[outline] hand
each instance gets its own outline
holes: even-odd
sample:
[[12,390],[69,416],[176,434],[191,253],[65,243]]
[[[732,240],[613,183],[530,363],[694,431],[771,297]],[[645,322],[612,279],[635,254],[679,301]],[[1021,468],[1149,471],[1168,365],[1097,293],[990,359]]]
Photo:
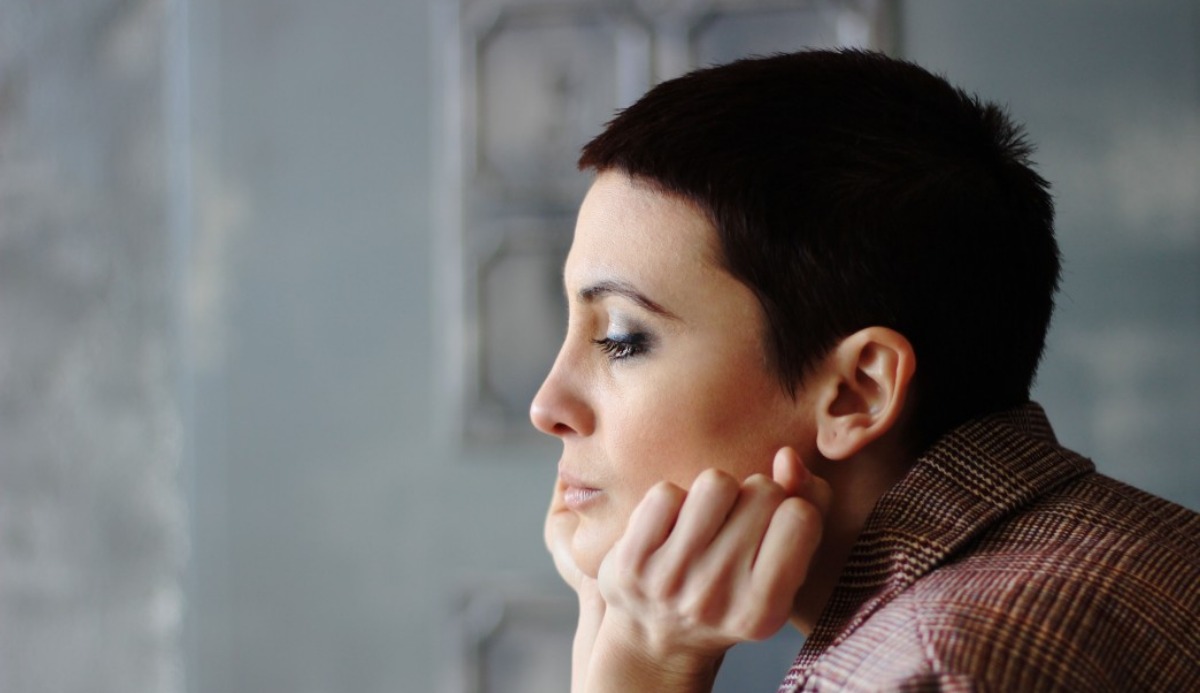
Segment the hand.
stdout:
[[579,614],[572,652],[572,693],[584,693],[587,689],[587,676],[593,648],[606,608],[595,578],[586,575],[577,565],[572,554],[570,543],[578,524],[578,517],[573,513],[561,511],[561,489],[557,489],[553,497],[544,526],[544,541],[553,558],[557,570],[565,582],[576,591],[579,601]]
[[830,498],[829,486],[806,471],[794,450],[784,447],[775,456],[772,478],[756,474],[740,484],[726,473],[711,469],[701,474],[687,492],[665,481],[653,487],[632,514],[626,532],[601,563],[597,586],[606,608],[589,657],[588,690],[708,690],[725,651],[737,642],[768,638],[785,623],[821,538],[822,517]]

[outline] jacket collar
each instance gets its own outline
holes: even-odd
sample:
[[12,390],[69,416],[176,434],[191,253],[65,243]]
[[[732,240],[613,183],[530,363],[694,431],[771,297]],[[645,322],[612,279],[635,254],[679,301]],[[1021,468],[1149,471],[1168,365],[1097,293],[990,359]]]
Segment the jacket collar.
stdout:
[[843,640],[878,609],[925,574],[936,568],[1000,519],[1073,478],[1095,470],[1091,462],[1059,446],[1043,410],[1032,402],[1017,408],[969,422],[945,435],[919,457],[907,475],[880,498],[853,548],[830,599],[792,669],[789,679],[812,666],[823,651]]

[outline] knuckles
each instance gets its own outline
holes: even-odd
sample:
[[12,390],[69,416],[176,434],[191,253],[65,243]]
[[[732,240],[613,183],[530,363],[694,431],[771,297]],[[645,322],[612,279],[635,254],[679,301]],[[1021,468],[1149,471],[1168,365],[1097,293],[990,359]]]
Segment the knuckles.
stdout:
[[657,483],[647,492],[645,502],[650,502],[665,505],[678,505],[686,495],[686,492],[678,486],[666,481],[661,481]]
[[709,468],[699,474],[692,485],[692,493],[699,494],[724,495],[735,495],[739,487],[737,480],[729,474],[721,470]]
[[[763,640],[774,634],[784,624],[791,609],[790,599],[781,600],[778,595],[792,590],[775,590],[738,576],[741,564],[738,560],[710,562],[700,575],[693,558],[681,563],[677,557],[669,560],[662,552],[643,555],[626,543],[628,535],[617,542],[601,566],[600,592],[608,604],[644,618],[657,619],[661,634],[672,633],[687,640],[721,641],[726,647],[742,640]],[[809,551],[821,532],[822,514],[811,501],[790,495],[766,474],[755,474],[741,481],[718,469],[708,469],[697,475],[688,491],[666,481],[655,484],[643,499],[656,523],[675,516],[689,499],[703,499],[702,508],[752,505],[756,516],[764,514],[786,524],[795,540],[794,553],[798,557]],[[547,522],[547,544],[551,535]]]
[[715,589],[707,585],[690,591],[680,602],[680,611],[684,621],[689,623],[698,628],[718,629],[726,617],[729,606],[730,596],[727,590]]
[[775,512],[783,516],[786,522],[797,528],[802,535],[811,532],[820,534],[823,524],[823,517],[817,508],[811,503],[799,498],[790,498],[783,500]]
[[786,491],[769,477],[763,474],[754,474],[749,477],[742,486],[744,493],[759,502],[777,506],[787,498]]

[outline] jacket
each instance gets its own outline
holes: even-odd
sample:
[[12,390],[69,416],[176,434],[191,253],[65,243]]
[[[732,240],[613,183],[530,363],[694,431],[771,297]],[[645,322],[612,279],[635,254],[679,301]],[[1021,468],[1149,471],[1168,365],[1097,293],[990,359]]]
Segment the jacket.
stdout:
[[944,436],[919,458],[905,478],[881,497],[851,551],[834,592],[778,691],[799,691],[1200,691],[1200,514],[1098,474],[1090,461],[1058,444],[1041,408],[1031,404],[969,423]]

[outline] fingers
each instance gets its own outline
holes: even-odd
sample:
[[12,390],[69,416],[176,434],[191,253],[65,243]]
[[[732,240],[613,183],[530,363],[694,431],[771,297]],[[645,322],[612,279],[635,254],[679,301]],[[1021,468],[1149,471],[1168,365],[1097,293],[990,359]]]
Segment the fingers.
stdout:
[[668,482],[660,482],[649,490],[630,516],[625,533],[609,553],[625,570],[640,570],[649,556],[659,549],[671,533],[687,494],[679,487]]
[[809,474],[807,469],[803,464],[795,450],[790,447],[782,447],[775,455],[772,468],[773,478],[775,482],[781,486],[787,495],[797,495],[801,492]]
[[786,447],[776,454],[770,477],[759,473],[741,481],[723,472],[711,469],[697,477],[688,491],[664,481],[651,489],[631,514],[625,532],[601,562],[596,586],[604,603],[604,622],[651,648],[718,654],[738,641],[768,637],[786,622],[821,537],[823,508],[828,507],[828,486],[805,468],[795,451]]
[[782,487],[762,474],[756,474],[746,479],[739,490],[735,504],[711,545],[707,563],[747,569],[751,566],[759,546],[759,542],[779,505],[787,497]]
[[785,491],[788,496],[796,496],[807,500],[815,505],[822,517],[829,511],[832,496],[832,489],[826,481],[810,472],[792,447],[785,447],[777,451],[773,463],[773,478]]
[[773,513],[751,570],[750,592],[758,603],[782,609],[773,615],[763,613],[765,631],[750,636],[756,639],[768,637],[786,620],[794,596],[804,582],[821,539],[822,518],[815,505],[797,497],[791,497],[784,500]]
[[761,475],[750,476],[742,485],[736,502],[700,564],[692,569],[709,583],[727,583],[736,595],[728,607],[732,616],[730,628],[746,639],[757,640],[769,637],[783,625],[790,614],[794,596],[803,584],[822,535],[822,518],[830,496],[828,485],[807,470],[793,449],[784,447],[775,456],[771,478]]
[[[740,484],[729,474],[712,468],[700,474],[687,492],[672,484],[661,483],[652,489],[635,510],[614,557],[624,571],[641,572],[651,560],[656,574],[655,593],[669,594],[691,573],[716,581],[732,571],[749,571],[755,564],[770,533],[766,566],[791,558],[806,569],[788,572],[766,581],[774,593],[776,581],[791,582],[796,574],[802,578],[807,568],[807,549],[819,542],[821,516],[828,505],[829,486],[806,469],[793,448],[780,448],[773,462],[773,479],[761,474],[753,475]],[[768,532],[773,523],[779,526],[773,533]]]
[[740,483],[732,476],[717,469],[710,469],[701,473],[693,483],[681,508],[676,526],[662,550],[663,559],[665,563],[680,565],[686,562],[689,557],[707,548],[724,524],[739,497]]
[[684,490],[667,482],[660,482],[650,489],[632,512],[623,535],[601,561],[597,579],[600,594],[606,603],[618,604],[636,611],[649,594],[661,594],[668,580],[674,578],[674,574],[656,570],[653,581],[647,580],[646,567],[652,555],[661,548],[675,526],[679,511],[686,497]]

